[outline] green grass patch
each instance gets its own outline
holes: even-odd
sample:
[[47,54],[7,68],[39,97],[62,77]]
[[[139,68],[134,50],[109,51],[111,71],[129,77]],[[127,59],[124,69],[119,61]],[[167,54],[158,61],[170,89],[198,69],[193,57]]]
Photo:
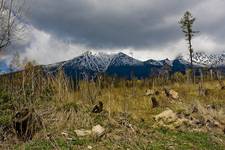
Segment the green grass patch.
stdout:
[[[176,150],[185,149],[189,149],[208,150],[221,150],[225,148],[225,143],[221,143],[213,138],[215,136],[208,133],[192,132],[182,132],[174,131],[163,129],[159,129],[158,131],[161,135],[161,139],[153,142],[151,145],[149,145],[148,149],[160,150],[161,149],[178,149]],[[221,136],[222,140],[225,141],[225,136]]]

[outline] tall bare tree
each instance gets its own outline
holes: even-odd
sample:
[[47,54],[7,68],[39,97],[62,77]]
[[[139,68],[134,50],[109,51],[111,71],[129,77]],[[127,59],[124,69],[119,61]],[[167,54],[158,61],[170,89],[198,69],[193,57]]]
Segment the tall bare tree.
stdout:
[[191,65],[191,69],[193,69],[193,55],[192,40],[193,36],[197,33],[199,33],[199,31],[193,31],[192,26],[193,28],[193,24],[195,21],[196,20],[189,11],[186,11],[184,14],[184,15],[179,22],[180,25],[182,30],[185,35],[186,39],[184,40],[188,41],[188,47],[190,55]]
[[0,0],[0,52],[1,52],[7,47],[15,40],[16,40],[18,32],[22,30],[22,27],[20,23],[19,24],[22,14],[23,3],[21,2],[24,0],[17,1],[19,0]]

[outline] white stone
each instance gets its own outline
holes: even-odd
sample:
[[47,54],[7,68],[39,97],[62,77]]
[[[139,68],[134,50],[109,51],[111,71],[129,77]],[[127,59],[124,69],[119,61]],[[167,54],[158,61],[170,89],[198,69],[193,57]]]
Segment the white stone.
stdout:
[[92,149],[92,146],[88,146],[88,149]]
[[179,97],[178,93],[177,92],[173,90],[169,90],[169,92],[170,96],[174,99],[178,99]]
[[95,135],[99,136],[99,137],[103,135],[105,131],[105,127],[104,129],[101,125],[95,125],[97,126],[93,126],[92,129],[92,134]]
[[87,130],[82,129],[78,130],[74,130],[74,132],[75,132],[77,136],[86,136],[91,135],[92,131],[91,130]]
[[166,110],[159,114],[154,117],[155,120],[158,121],[163,120],[164,122],[169,123],[177,120],[176,112],[175,114],[171,109],[167,109],[169,110]]

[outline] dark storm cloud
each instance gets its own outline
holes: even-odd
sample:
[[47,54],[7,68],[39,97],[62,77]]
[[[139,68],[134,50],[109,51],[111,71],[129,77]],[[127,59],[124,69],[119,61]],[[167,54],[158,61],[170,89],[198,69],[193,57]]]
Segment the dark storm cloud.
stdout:
[[171,42],[179,40],[182,36],[177,22],[182,14],[187,10],[193,9],[204,1],[200,0],[157,0],[115,0],[111,1],[107,0],[32,0],[30,3],[30,12],[29,17],[32,25],[38,29],[46,32],[58,38],[65,40],[70,40],[75,43],[85,44],[87,46],[93,48],[123,48],[132,47],[136,49],[143,48],[159,47]]

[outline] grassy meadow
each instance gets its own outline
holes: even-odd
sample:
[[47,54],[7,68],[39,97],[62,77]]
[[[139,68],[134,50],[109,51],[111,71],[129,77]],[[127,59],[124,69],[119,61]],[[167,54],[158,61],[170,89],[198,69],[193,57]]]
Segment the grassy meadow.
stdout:
[[[76,83],[72,82],[61,73],[53,77],[44,75],[38,69],[30,68],[25,71],[8,76],[1,76],[0,97],[0,149],[80,149],[128,149],[150,149],[178,149],[176,150],[185,149],[216,149],[220,150],[225,149],[225,133],[216,130],[201,127],[197,130],[192,130],[191,126],[180,128],[169,128],[156,124],[154,117],[164,111],[169,109],[178,114],[183,113],[197,107],[199,113],[194,115],[201,117],[206,114],[224,126],[225,124],[225,90],[221,88],[221,82],[225,83],[225,80],[221,79],[220,81],[206,77],[201,79],[196,79],[195,83],[191,82],[186,75],[178,74],[172,76],[169,80],[163,77],[152,78],[140,80],[136,79],[131,80],[127,80],[105,77],[98,77],[95,81],[91,80],[83,80]],[[13,125],[16,113],[24,108],[28,108],[38,117],[42,124],[41,128],[37,130],[30,140],[20,140]],[[90,135],[80,137],[73,131],[79,129],[89,129],[98,124],[105,128],[105,132],[103,136],[99,137],[94,137]],[[152,108],[151,96],[145,94],[147,89],[151,89],[158,92],[154,95],[160,106]],[[179,95],[179,99],[173,99],[167,96],[164,91],[165,88],[175,90]],[[92,113],[92,107],[100,101],[103,103],[103,111],[99,113]],[[213,110],[208,111],[207,107],[213,106]],[[201,90],[208,91],[202,94]]]

